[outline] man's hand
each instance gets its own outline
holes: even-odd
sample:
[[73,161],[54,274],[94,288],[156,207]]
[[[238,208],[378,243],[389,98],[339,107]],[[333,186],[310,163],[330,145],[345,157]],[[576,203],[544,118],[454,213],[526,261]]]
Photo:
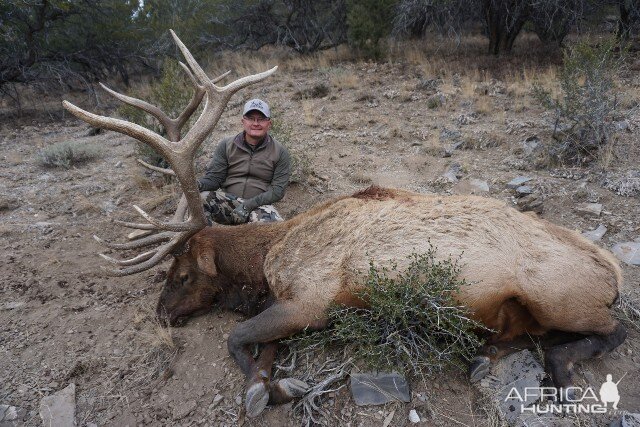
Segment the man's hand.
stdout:
[[235,224],[242,224],[247,222],[249,218],[250,213],[251,212],[246,209],[244,205],[241,204],[236,208],[232,211],[231,215],[232,219]]

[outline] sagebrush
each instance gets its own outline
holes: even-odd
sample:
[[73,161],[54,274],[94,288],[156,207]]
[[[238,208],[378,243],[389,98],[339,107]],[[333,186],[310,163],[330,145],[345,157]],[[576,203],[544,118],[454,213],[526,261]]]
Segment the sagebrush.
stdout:
[[79,165],[99,157],[100,151],[97,146],[80,141],[64,141],[44,148],[38,154],[39,163],[45,167],[69,169],[70,167]]
[[555,97],[548,88],[544,88],[539,84],[533,85],[533,95],[545,108],[552,110],[554,119],[553,136],[554,143],[549,147],[551,158],[559,162],[583,163],[596,158],[598,150],[609,143],[614,129],[614,120],[622,118],[619,108],[619,91],[614,82],[614,77],[620,70],[624,62],[624,51],[616,50],[616,40],[612,38],[602,41],[594,47],[586,41],[580,42],[571,47],[565,49],[563,65],[559,74],[560,93]]
[[329,327],[323,330],[303,333],[293,337],[288,342],[296,352],[334,345],[349,346],[349,354],[356,359],[366,363],[371,368],[382,370],[397,370],[411,375],[422,376],[434,374],[450,366],[464,367],[483,343],[477,333],[488,330],[483,325],[472,319],[468,310],[456,301],[455,296],[462,286],[469,286],[466,282],[458,277],[460,269],[456,261],[450,259],[439,261],[435,259],[436,248],[432,248],[425,254],[411,254],[409,265],[405,271],[398,271],[397,266],[389,269],[376,267],[371,261],[368,274],[358,296],[367,303],[368,308],[353,308],[334,305],[328,311]]

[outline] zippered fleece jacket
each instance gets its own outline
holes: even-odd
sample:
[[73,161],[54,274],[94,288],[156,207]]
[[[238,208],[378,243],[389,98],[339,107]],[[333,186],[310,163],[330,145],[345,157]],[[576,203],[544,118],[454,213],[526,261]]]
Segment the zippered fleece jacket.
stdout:
[[219,189],[244,199],[243,204],[248,211],[252,211],[259,206],[271,204],[282,199],[290,179],[291,167],[290,156],[286,148],[269,135],[253,150],[245,141],[243,132],[235,136],[223,139],[218,145],[203,177],[198,180],[199,191],[214,191]]

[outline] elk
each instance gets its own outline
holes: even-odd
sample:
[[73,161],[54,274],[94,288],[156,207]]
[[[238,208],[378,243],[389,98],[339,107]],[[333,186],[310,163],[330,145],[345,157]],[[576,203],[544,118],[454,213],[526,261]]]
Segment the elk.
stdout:
[[[271,370],[279,340],[307,328],[318,329],[327,326],[326,309],[333,303],[352,307],[367,303],[357,296],[362,282],[359,272],[367,271],[370,259],[378,266],[387,266],[396,261],[401,270],[411,253],[425,252],[433,245],[441,258],[460,257],[461,275],[470,285],[462,287],[456,298],[471,311],[473,317],[495,332],[471,363],[470,376],[475,382],[485,375],[495,360],[511,351],[519,337],[557,332],[569,333],[571,339],[546,349],[546,367],[557,387],[571,386],[573,363],[603,354],[619,346],[626,337],[626,329],[609,312],[616,301],[622,281],[621,269],[613,256],[576,233],[539,218],[518,211],[498,200],[473,196],[447,196],[418,194],[402,190],[372,187],[349,196],[336,197],[284,222],[208,227],[195,181],[193,162],[198,147],[214,127],[233,92],[271,76],[276,68],[218,87],[207,76],[175,34],[171,32],[203,92],[205,107],[192,129],[178,141],[170,141],[136,124],[89,113],[65,101],[63,106],[79,118],[95,126],[124,133],[152,146],[168,160],[182,187],[188,208],[187,218],[161,222],[134,205],[148,223],[119,222],[125,226],[162,232],[137,241],[120,244],[98,240],[113,249],[130,249],[165,242],[157,248],[124,261],[102,255],[118,267],[108,271],[116,276],[133,274],[151,268],[170,254],[174,257],[156,308],[159,316],[172,325],[179,325],[191,316],[217,306],[245,313],[249,318],[237,326],[228,337],[228,351],[246,377],[246,415],[258,416],[268,404],[284,403],[304,394],[308,385],[294,378],[271,380]],[[261,351],[255,360],[249,348],[260,343]]]

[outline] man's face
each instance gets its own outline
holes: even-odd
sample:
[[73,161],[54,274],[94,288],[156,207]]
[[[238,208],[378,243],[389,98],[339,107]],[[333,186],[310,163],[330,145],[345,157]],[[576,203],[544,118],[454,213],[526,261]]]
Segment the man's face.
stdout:
[[271,121],[258,111],[250,111],[242,117],[242,123],[246,136],[247,142],[251,143],[260,141],[266,136],[271,126]]

